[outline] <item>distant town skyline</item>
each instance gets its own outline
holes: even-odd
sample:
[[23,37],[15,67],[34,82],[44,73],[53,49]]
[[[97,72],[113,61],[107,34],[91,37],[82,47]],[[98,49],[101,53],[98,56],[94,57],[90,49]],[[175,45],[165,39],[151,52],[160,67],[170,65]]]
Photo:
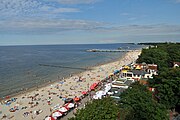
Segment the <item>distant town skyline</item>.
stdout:
[[129,42],[133,43],[144,42],[180,42],[180,0],[0,0],[0,45],[28,45],[51,44],[91,44],[98,43],[96,44],[105,43],[125,43]]

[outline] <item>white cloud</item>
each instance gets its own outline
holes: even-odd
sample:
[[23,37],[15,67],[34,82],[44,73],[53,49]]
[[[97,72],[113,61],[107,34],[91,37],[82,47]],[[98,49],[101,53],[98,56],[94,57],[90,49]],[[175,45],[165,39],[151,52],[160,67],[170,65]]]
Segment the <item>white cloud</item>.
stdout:
[[78,30],[91,30],[95,29],[104,25],[104,23],[90,21],[80,20],[67,20],[63,19],[59,20],[36,19],[26,19],[22,20],[18,20],[6,21],[1,20],[0,23],[0,33],[5,33],[10,31],[13,32],[25,33],[34,32],[39,32],[39,33],[43,32],[47,33],[47,32],[51,33],[62,32],[60,31]]
[[118,34],[127,36],[128,35],[165,35],[169,34],[174,35],[178,35],[176,34],[180,35],[180,25],[172,25],[160,24],[156,24],[154,25],[132,25],[122,26],[108,27],[100,28],[96,29],[96,32],[105,33],[103,32],[110,33],[108,32],[114,33],[118,33]]
[[58,8],[56,9],[55,9],[51,12],[54,13],[67,13],[72,12],[70,13],[75,12],[80,12],[80,10],[75,8]]
[[180,0],[176,0],[177,3],[180,3]]
[[84,20],[77,20],[59,19],[23,19],[19,20],[7,20],[9,21],[0,20],[0,34],[9,33],[18,33],[22,34],[26,33],[35,34],[33,33],[39,34],[46,33],[51,34],[64,32],[71,31],[81,31],[100,34],[109,34],[113,33],[117,34],[121,36],[138,35],[180,35],[180,25],[168,25],[164,24],[144,25],[133,25],[119,26],[115,25],[113,26],[109,24],[101,22],[90,21]]
[[131,17],[127,19],[132,21],[134,20],[137,20],[137,18],[135,17]]
[[35,0],[1,0],[0,3],[0,13],[6,15],[15,15],[23,13],[25,14],[28,13],[32,13],[39,9],[42,4],[42,3]]
[[101,0],[54,0],[52,1],[56,1],[62,4],[90,4],[95,3]]
[[180,0],[169,0],[170,2],[179,3],[180,3]]
[[119,15],[125,16],[129,16],[130,14],[125,12],[123,13],[122,13]]
[[57,6],[49,4],[47,2],[36,0],[0,0],[0,14],[1,18],[5,18],[9,17],[10,18],[19,16],[20,17],[27,17],[38,16],[42,17],[48,14],[53,17],[60,13],[81,12],[80,11],[80,10],[76,8],[71,8],[61,7],[57,5]]

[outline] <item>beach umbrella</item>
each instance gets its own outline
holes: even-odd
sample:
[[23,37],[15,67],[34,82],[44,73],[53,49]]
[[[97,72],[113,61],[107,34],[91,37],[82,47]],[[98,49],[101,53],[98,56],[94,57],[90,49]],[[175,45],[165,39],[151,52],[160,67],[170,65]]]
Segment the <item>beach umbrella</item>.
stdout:
[[10,112],[14,112],[17,111],[13,108],[9,109]]
[[91,91],[92,90],[96,89],[94,88],[97,87],[98,83],[93,83],[90,87]]
[[80,98],[79,97],[75,97],[74,100],[76,102],[80,101]]
[[12,102],[7,102],[6,104],[8,107],[11,103]]
[[97,98],[101,99],[102,97],[102,96],[106,95],[106,92],[104,91],[100,91],[96,92],[96,94]]
[[46,116],[45,120],[56,120],[51,116],[47,117]]
[[96,94],[95,96],[94,94],[93,99],[98,99],[99,98]]
[[106,95],[106,92],[104,91],[98,91],[98,93],[102,95]]
[[10,97],[11,96],[6,96],[6,99],[9,99]]
[[114,73],[115,74],[119,73],[119,70],[115,70]]
[[102,99],[102,96],[104,95],[97,93],[99,94],[95,93],[97,94],[93,96],[93,99]]
[[113,92],[107,92],[108,95],[113,95],[115,93]]
[[62,98],[63,101],[66,101],[66,98]]
[[115,73],[110,73],[109,76],[113,76],[114,74]]
[[80,92],[84,95],[86,95],[88,93],[85,91]]
[[62,81],[58,83],[63,84],[65,83]]
[[139,65],[136,67],[136,70],[140,70],[141,69]]
[[63,114],[61,112],[57,111],[53,113],[52,116],[54,118],[61,117]]
[[125,70],[122,70],[122,73],[127,73],[129,71]]
[[71,109],[66,106],[64,106],[67,110]]
[[97,87],[98,83],[94,83],[94,85],[93,83],[94,87]]
[[126,69],[130,69],[130,67],[128,66],[123,67]]
[[73,98],[67,98],[65,101],[65,103],[69,103],[73,102]]
[[65,104],[65,107],[70,109],[73,108],[74,108],[74,104],[72,103],[69,103]]
[[60,112],[64,112],[63,113],[68,111],[69,110],[65,107],[61,107],[59,110]]
[[94,90],[95,88],[92,84],[90,87],[90,90]]

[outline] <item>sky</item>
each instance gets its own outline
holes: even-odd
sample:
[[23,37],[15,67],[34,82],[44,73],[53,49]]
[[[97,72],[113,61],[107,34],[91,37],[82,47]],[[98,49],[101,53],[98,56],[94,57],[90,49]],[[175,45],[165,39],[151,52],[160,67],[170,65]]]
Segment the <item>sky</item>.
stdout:
[[22,45],[57,44],[90,44],[113,43],[126,43],[128,42],[132,43],[145,42],[180,42],[180,0],[0,0],[0,45]]

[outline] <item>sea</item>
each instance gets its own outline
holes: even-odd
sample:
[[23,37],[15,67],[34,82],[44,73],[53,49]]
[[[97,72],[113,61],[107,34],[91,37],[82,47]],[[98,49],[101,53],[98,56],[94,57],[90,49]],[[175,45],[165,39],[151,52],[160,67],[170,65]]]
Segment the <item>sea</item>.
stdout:
[[64,45],[35,45],[13,46],[0,46],[0,98],[2,98],[9,95],[16,94],[25,90],[32,88],[38,87],[42,85],[62,79],[63,77],[67,77],[71,74],[75,74],[81,72],[85,70],[84,68],[88,68],[97,65],[109,62],[120,58],[127,52],[88,52],[85,50],[92,49],[115,49],[119,48],[126,49],[141,49],[142,46],[134,44],[119,43],[117,44],[86,44]]

